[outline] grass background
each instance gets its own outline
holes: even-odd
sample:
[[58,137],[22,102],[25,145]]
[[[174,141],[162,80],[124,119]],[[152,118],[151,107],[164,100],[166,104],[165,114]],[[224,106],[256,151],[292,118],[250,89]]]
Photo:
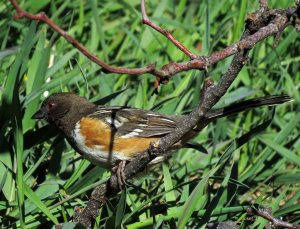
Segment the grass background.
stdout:
[[[143,176],[134,179],[135,187],[129,187],[102,208],[95,227],[108,228],[160,228],[189,227],[204,228],[218,222],[237,221],[241,227],[263,228],[269,223],[262,218],[248,217],[245,208],[258,204],[272,209],[274,216],[293,222],[300,223],[300,191],[299,186],[300,148],[299,131],[300,111],[299,35],[290,26],[283,33],[277,47],[272,47],[275,40],[271,37],[256,45],[250,54],[250,59],[228,92],[216,106],[223,106],[241,99],[271,94],[287,93],[295,100],[291,103],[278,106],[270,125],[271,110],[258,109],[227,118],[223,118],[208,126],[195,140],[208,150],[208,156],[193,150],[181,150],[173,155],[171,159],[153,169]],[[203,75],[197,71],[184,72],[173,77],[170,83],[159,88],[159,95],[151,96],[155,79],[152,75],[134,76],[106,74],[45,25],[24,19],[16,21],[13,17],[14,11],[8,2],[0,2],[0,9],[0,161],[0,228],[26,228],[47,227],[59,223],[68,222],[73,214],[75,206],[84,207],[92,188],[109,178],[108,172],[85,161],[70,147],[62,137],[40,122],[29,119],[47,94],[63,91],[73,91],[93,101],[106,97],[105,101],[111,105],[123,105],[154,110],[168,114],[181,114],[192,110],[198,104]],[[66,0],[29,0],[19,2],[23,8],[32,13],[44,11],[57,23],[99,57],[111,65],[127,67],[139,67],[155,62],[159,68],[170,61],[184,61],[189,60],[173,44],[156,32],[142,24],[138,0],[107,1],[85,0],[74,1]],[[187,47],[196,54],[207,55],[238,40],[242,32],[246,15],[258,9],[258,1],[221,0],[217,1],[155,0],[147,2],[147,12],[154,22],[171,31]],[[217,82],[230,63],[230,57],[209,69],[210,76]],[[271,7],[287,7],[293,5],[294,1],[274,1],[269,1]],[[64,227],[72,228],[73,224],[65,223]]]

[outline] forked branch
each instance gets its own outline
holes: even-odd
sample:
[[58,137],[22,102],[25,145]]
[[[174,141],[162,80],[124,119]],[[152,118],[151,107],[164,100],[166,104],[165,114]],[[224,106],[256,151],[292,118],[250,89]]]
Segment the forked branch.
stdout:
[[[178,73],[194,69],[203,70],[207,70],[208,67],[232,55],[236,54],[240,51],[250,49],[258,42],[269,36],[274,35],[284,30],[289,24],[289,18],[297,9],[290,9],[289,11],[271,10],[260,16],[266,19],[275,18],[269,23],[265,23],[269,20],[265,20],[255,32],[246,36],[238,42],[231,45],[222,50],[214,52],[209,57],[202,56],[198,56],[192,53],[169,33],[150,21],[146,13],[144,0],[141,3],[142,14],[144,19],[144,23],[150,26],[161,33],[165,36],[187,55],[192,59],[185,62],[171,62],[166,64],[159,69],[157,69],[155,64],[148,64],[147,66],[139,68],[128,68],[111,66],[93,54],[79,42],[56,24],[44,13],[32,14],[26,11],[19,6],[16,0],[10,0],[11,4],[15,8],[17,12],[15,16],[17,18],[25,18],[40,21],[46,23],[51,28],[58,33],[83,54],[92,61],[100,66],[104,72],[111,73],[135,75],[148,74],[154,75],[157,79],[157,84],[168,82],[169,79]],[[259,19],[250,14],[247,19],[254,21]]]

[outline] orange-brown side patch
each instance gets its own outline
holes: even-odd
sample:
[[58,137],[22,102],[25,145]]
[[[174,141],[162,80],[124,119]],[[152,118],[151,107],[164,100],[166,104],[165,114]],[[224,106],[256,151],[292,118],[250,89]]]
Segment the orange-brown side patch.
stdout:
[[[158,138],[141,138],[137,137],[129,138],[121,138],[116,134],[111,135],[110,127],[105,123],[97,119],[87,118],[81,118],[80,123],[81,134],[85,140],[85,145],[90,148],[95,148],[96,146],[100,146],[101,150],[109,152],[109,151],[114,152],[118,152],[124,154],[124,156],[130,157],[134,156],[139,153],[144,151],[148,148],[150,143],[156,140]],[[110,143],[113,142],[113,144]]]

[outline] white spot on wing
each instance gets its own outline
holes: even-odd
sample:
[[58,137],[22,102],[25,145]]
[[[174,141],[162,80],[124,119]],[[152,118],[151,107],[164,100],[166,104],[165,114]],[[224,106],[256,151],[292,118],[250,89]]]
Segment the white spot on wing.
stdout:
[[108,110],[104,109],[103,110],[99,110],[95,113],[111,113],[111,110]]
[[162,116],[154,113],[148,113],[147,116],[153,116],[157,117]]
[[122,122],[124,123],[130,121],[126,118],[121,116],[118,116],[118,119]]
[[129,138],[134,137],[139,135],[139,133],[132,131],[134,132],[128,132],[130,133],[121,136],[121,138]]
[[167,122],[174,123],[176,123],[172,120],[164,118],[161,118],[161,120],[163,120]]
[[107,117],[106,116],[105,121],[110,124],[115,126],[117,128],[121,127],[123,124],[123,122],[118,121],[115,117],[115,119],[110,118],[112,117]]
[[134,137],[140,135],[138,134],[144,131],[140,129],[134,129],[133,131],[128,133],[129,134],[122,135],[121,138],[129,138]]
[[172,123],[176,123],[172,120],[167,118],[162,117],[160,114],[151,113],[148,113],[147,116],[160,117],[160,120],[162,120],[166,122]]
[[147,127],[149,125],[145,124],[138,124],[138,126],[143,127]]

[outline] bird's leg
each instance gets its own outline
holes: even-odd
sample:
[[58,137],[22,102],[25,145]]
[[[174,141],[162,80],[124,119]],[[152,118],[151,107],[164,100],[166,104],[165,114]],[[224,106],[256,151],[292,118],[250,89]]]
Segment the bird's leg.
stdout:
[[126,185],[126,178],[124,173],[124,169],[126,164],[126,161],[122,160],[116,165],[116,166],[112,168],[112,172],[116,173],[118,185],[120,189],[121,190],[122,190],[124,185]]
[[126,164],[126,161],[122,161],[124,160],[120,161],[119,165],[118,163],[117,171],[116,176],[117,174],[118,184],[121,191],[123,187],[125,184],[126,186],[126,178],[124,173],[124,169]]

